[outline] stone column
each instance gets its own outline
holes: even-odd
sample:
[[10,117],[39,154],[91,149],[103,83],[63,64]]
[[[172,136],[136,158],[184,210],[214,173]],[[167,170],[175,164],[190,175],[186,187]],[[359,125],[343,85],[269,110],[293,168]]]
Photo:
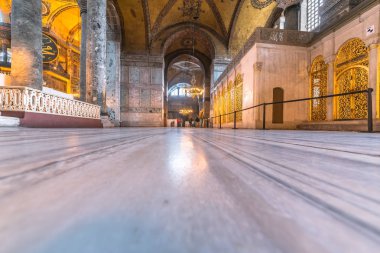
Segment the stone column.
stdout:
[[89,101],[87,97],[86,75],[86,54],[87,32],[87,0],[78,0],[79,8],[80,6],[81,24],[81,39],[80,60],[80,100],[85,102]]
[[169,115],[168,114],[169,107],[168,106],[168,84],[164,87],[163,96],[163,122],[164,120],[163,125],[165,127],[167,127],[167,120]]
[[8,45],[8,41],[4,39],[0,42],[2,42],[2,49],[3,55],[2,59],[0,59],[2,62],[7,63],[8,59],[7,52]]
[[210,83],[210,79],[206,77],[205,82],[203,97],[203,104],[204,114],[204,118],[208,118],[210,115],[210,87],[211,87]]
[[12,77],[11,86],[26,86],[41,90],[43,82],[43,70],[42,47],[42,26],[41,9],[42,7],[41,0],[12,0],[11,40],[12,54],[11,79]]
[[91,91],[91,102],[95,103],[102,107],[102,114],[106,114],[105,96],[106,84],[106,27],[107,23],[106,16],[106,0],[92,0],[87,2],[87,8],[88,12],[87,19],[87,26],[86,61],[86,78],[87,86]]

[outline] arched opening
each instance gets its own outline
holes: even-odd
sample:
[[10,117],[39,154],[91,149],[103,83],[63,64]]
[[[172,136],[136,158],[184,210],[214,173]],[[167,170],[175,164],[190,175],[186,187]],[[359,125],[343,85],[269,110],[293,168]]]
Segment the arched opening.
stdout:
[[[369,72],[368,68],[369,62],[369,51],[364,42],[361,39],[355,38],[348,41],[343,45],[342,45],[337,54],[337,58],[335,62],[335,93],[345,93],[355,91],[365,90],[368,89],[368,84]],[[343,96],[342,96],[335,99],[335,118],[339,120],[359,119],[363,119],[367,117],[367,98],[365,93]]]
[[[284,105],[281,103],[279,104],[275,104],[273,105],[272,118],[272,123],[277,124],[282,124],[284,121]],[[273,89],[273,102],[282,102],[284,101],[284,91],[282,88],[278,87],[277,87]]]
[[200,126],[204,111],[203,100],[203,94],[197,95],[192,94],[188,91],[194,84],[200,87],[204,87],[205,77],[205,69],[203,64],[200,60],[193,56],[188,54],[181,54],[173,59],[169,64],[166,73],[168,94],[167,101],[167,125],[170,126],[169,122],[176,122],[178,126]]
[[[322,56],[317,56],[314,60],[312,64],[310,76],[310,91],[311,97],[318,97],[327,95],[327,80],[328,64],[326,64]],[[321,121],[326,120],[327,116],[327,103],[326,99],[317,99],[311,101],[310,104],[311,109],[311,113],[310,117],[312,121]]]

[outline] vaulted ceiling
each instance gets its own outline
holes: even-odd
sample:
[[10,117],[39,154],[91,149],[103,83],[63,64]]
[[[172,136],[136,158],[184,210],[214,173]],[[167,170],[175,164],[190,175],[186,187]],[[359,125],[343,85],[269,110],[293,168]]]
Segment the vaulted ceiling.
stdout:
[[[107,0],[115,5],[120,18],[123,42],[123,52],[129,54],[144,54],[149,53],[155,55],[168,54],[180,49],[186,49],[190,51],[193,47],[202,54],[212,59],[217,56],[232,56],[239,51],[249,37],[257,27],[265,26],[266,22],[277,4],[275,0]],[[80,15],[77,0],[42,0],[43,6],[43,26],[62,39],[79,46],[80,34]],[[11,0],[1,0],[0,9],[6,18],[10,12]],[[283,0],[283,2],[290,2],[294,0]]]
[[[120,12],[124,22],[124,50],[128,53],[141,53],[149,51],[154,54],[158,54],[167,53],[167,50],[174,50],[182,45],[186,45],[186,39],[189,40],[193,33],[196,38],[195,45],[205,47],[199,51],[213,50],[217,52],[207,52],[220,55],[237,52],[256,28],[260,26],[264,26],[273,9],[276,5],[275,1],[267,0],[156,0],[117,0]],[[173,48],[172,43],[179,44]],[[198,18],[194,20],[194,12]],[[212,44],[212,49],[206,44]],[[198,9],[198,2],[200,5]]]

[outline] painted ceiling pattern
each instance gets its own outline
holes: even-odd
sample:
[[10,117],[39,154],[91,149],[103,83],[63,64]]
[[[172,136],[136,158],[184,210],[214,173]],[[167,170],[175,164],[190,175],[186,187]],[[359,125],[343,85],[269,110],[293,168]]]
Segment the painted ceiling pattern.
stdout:
[[[48,32],[56,38],[62,41],[67,42],[75,46],[79,47],[80,35],[80,26],[81,20],[79,7],[76,0],[42,0],[42,23],[44,31]],[[10,17],[12,1],[10,0],[0,0],[0,8],[1,12],[6,19],[4,19],[4,23],[10,23]]]
[[[264,26],[267,20],[279,1],[269,0],[107,0],[115,5],[122,24],[123,50],[127,53],[132,53],[136,54],[143,53],[161,54],[173,51],[181,47],[189,49],[195,45],[197,50],[208,56],[232,54],[239,51],[249,37],[257,27]],[[73,45],[79,45],[80,37],[80,11],[76,0],[42,0],[42,19],[44,30]],[[0,10],[9,16],[11,5],[11,0],[0,0]],[[281,0],[285,2],[293,2],[290,0]]]
[[[264,26],[269,16],[276,5],[276,1],[260,0],[117,0],[119,8],[124,20],[125,38],[125,48],[131,52],[142,52],[149,50],[154,53],[162,50],[164,42],[176,33],[194,27],[206,37],[210,37],[214,43],[226,48],[236,48],[238,51],[257,26]],[[197,38],[198,46],[202,42],[200,37]]]

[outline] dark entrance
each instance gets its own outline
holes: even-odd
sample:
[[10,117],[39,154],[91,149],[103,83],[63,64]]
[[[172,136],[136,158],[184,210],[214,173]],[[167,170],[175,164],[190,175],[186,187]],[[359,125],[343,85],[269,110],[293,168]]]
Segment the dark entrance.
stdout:
[[[278,124],[282,124],[283,122],[283,113],[284,109],[283,108],[283,104],[274,104],[273,107],[272,123]],[[284,100],[284,90],[281,88],[277,87],[273,89],[273,102],[283,102]]]

